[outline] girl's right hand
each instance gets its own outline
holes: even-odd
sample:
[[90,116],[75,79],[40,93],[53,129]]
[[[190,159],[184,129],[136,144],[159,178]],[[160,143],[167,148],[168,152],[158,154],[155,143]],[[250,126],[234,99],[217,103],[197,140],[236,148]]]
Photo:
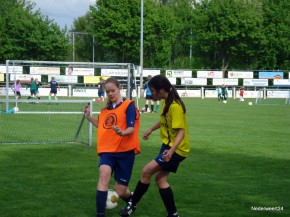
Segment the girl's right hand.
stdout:
[[144,141],[145,140],[148,140],[149,138],[149,136],[152,132],[152,130],[150,129],[148,130],[144,133],[142,137]]
[[90,116],[90,105],[86,105],[82,111],[83,111],[86,118]]

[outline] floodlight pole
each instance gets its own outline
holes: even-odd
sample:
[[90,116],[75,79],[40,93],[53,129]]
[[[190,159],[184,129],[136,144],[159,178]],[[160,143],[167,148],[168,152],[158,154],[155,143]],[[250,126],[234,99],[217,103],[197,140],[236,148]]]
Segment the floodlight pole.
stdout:
[[93,41],[92,48],[92,62],[94,62],[94,51],[95,53],[94,48],[94,35],[90,33],[84,32],[70,32],[72,35],[73,51],[73,62],[75,62],[75,34],[79,34],[82,35],[82,34],[86,35],[90,34],[88,35],[92,35],[92,43]]
[[95,39],[93,33],[92,35],[93,41],[92,50],[93,54],[92,61],[94,64],[95,53],[94,55],[95,50],[94,52],[94,47]]
[[73,45],[73,62],[75,62],[75,35],[72,31]]
[[141,10],[140,21],[141,19],[140,28],[140,90],[143,86],[143,14],[144,4],[144,0],[141,0]]

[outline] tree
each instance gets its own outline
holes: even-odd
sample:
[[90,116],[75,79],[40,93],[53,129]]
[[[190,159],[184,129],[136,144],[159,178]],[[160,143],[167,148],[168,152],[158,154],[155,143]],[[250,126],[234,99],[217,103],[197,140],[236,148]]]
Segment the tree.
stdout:
[[174,44],[179,33],[178,23],[175,16],[173,12],[169,6],[160,4],[160,5],[151,2],[147,2],[144,11],[144,67],[155,67],[159,68],[170,67],[172,66],[172,58],[174,57],[173,52]]
[[255,67],[257,51],[259,48],[263,38],[262,31],[262,25],[263,19],[261,6],[258,0],[247,1],[243,0],[204,0],[199,3],[194,3],[193,20],[193,42],[195,55],[199,56],[204,59],[203,63],[203,67],[208,68],[216,68],[226,70],[228,67],[235,68]]
[[65,35],[66,29],[62,30],[54,23],[45,16],[42,15],[39,10],[32,12],[36,4],[23,0],[4,0],[0,7],[1,14],[0,21],[1,26],[0,29],[0,62],[4,63],[6,59],[16,59],[39,60],[63,60],[67,57],[68,41],[66,34]]
[[[170,0],[162,1],[152,0],[144,2],[144,56],[144,67],[149,68],[196,68],[221,69],[225,71],[229,69],[254,69],[261,68],[268,69],[289,68],[290,36],[290,2],[286,0],[277,1],[273,0]],[[73,31],[88,32],[95,36],[96,57],[98,61],[139,63],[140,45],[140,0],[126,0],[122,1],[106,0],[98,0],[86,15],[77,19]],[[87,39],[82,41],[77,45],[79,50],[78,57],[84,60],[91,48],[88,44],[92,41]],[[188,57],[191,50],[193,59]]]
[[107,61],[118,62],[128,62],[137,63],[139,59],[139,40],[140,18],[139,0],[126,0],[122,1],[108,0],[98,0],[95,6],[90,6],[92,26],[91,30],[95,37],[98,45],[102,47],[103,54],[102,58]]
[[259,54],[259,67],[263,69],[290,69],[290,12],[290,2],[287,0],[274,1],[272,0],[262,0],[263,4],[264,20],[263,27],[264,25],[263,33],[265,36],[263,43],[263,46],[261,46]]
[[[98,48],[97,50],[103,52],[102,60],[110,61],[139,63],[140,45],[140,0],[126,1],[99,0],[94,7],[91,7],[91,26],[90,31],[95,35]],[[182,36],[181,30],[182,22],[181,20],[179,23],[174,13],[175,11],[174,4],[169,2],[161,2],[147,1],[144,5],[144,67],[170,67],[174,62],[174,57],[184,50],[182,46],[178,47],[180,43],[178,36]],[[183,3],[188,0],[182,0]]]

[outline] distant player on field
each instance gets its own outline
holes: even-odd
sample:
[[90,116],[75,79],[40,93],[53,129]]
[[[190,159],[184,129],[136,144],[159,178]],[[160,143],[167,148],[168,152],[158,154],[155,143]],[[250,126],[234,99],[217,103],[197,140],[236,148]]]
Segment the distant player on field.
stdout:
[[228,89],[226,85],[224,83],[221,88],[222,94],[221,92],[222,98],[225,102],[226,101],[228,97]]
[[97,102],[99,106],[101,101],[104,102],[104,94],[105,96],[104,85],[105,81],[101,76],[100,81],[98,84],[98,97]]
[[149,82],[152,77],[150,74],[147,78],[148,79],[145,83],[143,88],[143,92],[142,94],[143,96],[145,91],[146,94],[145,99],[146,99],[145,104],[145,113],[148,113],[149,101],[151,105],[151,110],[150,110],[153,114],[154,112],[154,101],[156,101],[156,112],[159,112],[159,100],[154,99],[154,96],[152,94],[150,89],[148,85]]
[[57,93],[58,88],[59,90],[59,85],[57,81],[56,82],[55,77],[52,77],[50,82],[49,83],[50,87],[50,91],[48,99],[51,100],[51,95],[54,94],[54,97],[56,101],[57,99],[57,95],[56,97]]
[[42,84],[38,79],[38,78],[35,79],[36,85],[36,89],[35,93],[36,97],[40,100],[39,87],[43,85]]
[[20,93],[21,89],[21,85],[20,80],[17,80],[15,84],[14,82],[11,87],[11,88],[14,92],[16,99],[17,100],[21,98],[21,91]]
[[241,87],[239,91],[240,99],[240,101],[244,101],[244,97],[243,99],[244,95],[244,87]]
[[220,86],[217,87],[218,101],[219,101],[223,99],[222,94],[222,90]]
[[36,95],[36,83],[34,79],[35,78],[31,78],[31,81],[29,85],[30,87],[30,96],[26,99],[34,99]]

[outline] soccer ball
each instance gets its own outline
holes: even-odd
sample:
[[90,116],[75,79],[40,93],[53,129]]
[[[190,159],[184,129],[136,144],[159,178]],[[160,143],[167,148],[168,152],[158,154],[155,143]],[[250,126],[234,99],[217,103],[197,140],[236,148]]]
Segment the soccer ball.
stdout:
[[19,108],[18,107],[14,107],[13,110],[14,112],[18,112],[19,110]]
[[226,104],[228,102],[225,100],[222,102]]
[[112,209],[117,207],[118,206],[119,198],[118,194],[113,190],[110,190],[109,188],[108,192],[106,204],[106,209]]
[[249,102],[248,105],[251,106],[254,104],[251,102]]
[[141,110],[141,112],[144,112],[142,113],[146,112],[146,110],[144,106]]

